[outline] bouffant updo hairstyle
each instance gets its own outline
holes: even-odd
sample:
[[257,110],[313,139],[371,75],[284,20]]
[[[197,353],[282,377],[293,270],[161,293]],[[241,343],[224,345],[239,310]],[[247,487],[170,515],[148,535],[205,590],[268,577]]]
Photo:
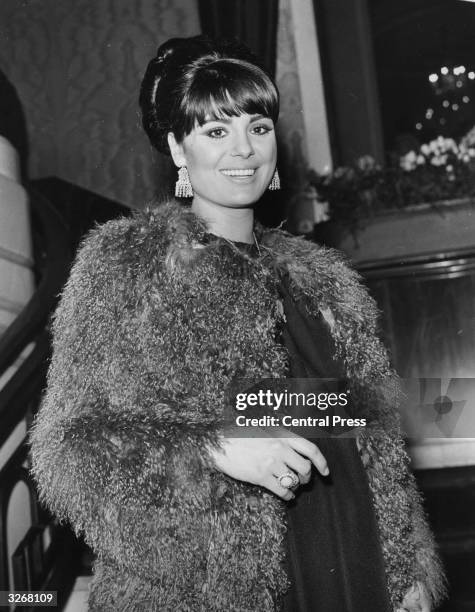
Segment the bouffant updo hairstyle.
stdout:
[[158,48],[156,57],[149,62],[141,86],[139,101],[142,113],[143,126],[153,146],[159,151],[166,154],[170,153],[167,141],[167,134],[172,131],[178,143],[198,125],[202,125],[208,120],[248,114],[262,114],[276,122],[279,114],[279,95],[274,82],[248,48],[236,41],[224,40],[215,40],[203,35],[189,38],[172,38]]

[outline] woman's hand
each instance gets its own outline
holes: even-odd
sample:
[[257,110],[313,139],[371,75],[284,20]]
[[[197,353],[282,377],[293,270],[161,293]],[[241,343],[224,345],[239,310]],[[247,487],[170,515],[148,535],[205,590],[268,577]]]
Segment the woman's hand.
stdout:
[[217,469],[236,479],[265,487],[286,501],[292,500],[295,496],[292,490],[281,486],[278,477],[290,472],[296,473],[301,484],[307,483],[311,478],[312,463],[322,475],[327,476],[329,472],[326,460],[316,445],[284,428],[274,428],[271,433],[267,430],[256,428],[255,437],[241,437],[243,432],[236,428],[229,428],[222,436],[220,449],[208,449]]
[[430,612],[431,609],[430,600],[426,589],[422,582],[416,582],[407,592],[400,606],[397,610],[397,612]]

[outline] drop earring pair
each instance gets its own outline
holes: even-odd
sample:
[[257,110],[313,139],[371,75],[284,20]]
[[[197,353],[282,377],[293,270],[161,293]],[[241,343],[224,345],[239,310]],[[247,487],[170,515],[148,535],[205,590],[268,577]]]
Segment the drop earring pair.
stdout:
[[[177,197],[184,198],[193,197],[193,191],[191,183],[189,177],[188,171],[186,166],[179,167],[178,175],[178,179],[175,186],[175,196]],[[270,190],[280,190],[281,188],[280,179],[277,168],[276,168],[271,182],[268,188]]]

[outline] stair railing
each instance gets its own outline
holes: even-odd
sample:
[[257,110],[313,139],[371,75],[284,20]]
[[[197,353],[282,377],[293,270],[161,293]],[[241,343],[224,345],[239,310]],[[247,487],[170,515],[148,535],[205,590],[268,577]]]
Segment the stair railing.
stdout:
[[[0,378],[8,372],[14,372],[0,390],[0,448],[4,445],[19,424],[24,420],[29,424],[38,406],[45,383],[50,353],[50,345],[48,335],[48,322],[68,273],[72,257],[68,227],[55,207],[46,198],[33,191],[30,195],[30,206],[34,229],[41,244],[41,255],[39,263],[40,278],[35,293],[17,317],[0,338]],[[68,579],[65,575],[65,556],[71,555],[71,546],[64,540],[71,537],[64,529],[56,525],[38,503],[33,483],[29,474],[27,459],[28,450],[26,436],[10,456],[0,472],[0,590],[40,590],[68,584]],[[29,493],[32,526],[11,556],[8,551],[7,516],[9,503],[14,488],[21,482],[25,483]],[[28,355],[15,371],[9,370],[23,353]],[[74,570],[70,562],[66,571]],[[69,581],[70,585],[75,576],[70,576]],[[13,576],[9,575],[11,563]]]

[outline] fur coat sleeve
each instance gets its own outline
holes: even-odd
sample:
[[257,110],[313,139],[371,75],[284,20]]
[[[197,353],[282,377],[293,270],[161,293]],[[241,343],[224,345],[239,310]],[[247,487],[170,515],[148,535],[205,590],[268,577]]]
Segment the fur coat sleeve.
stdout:
[[[85,533],[87,540],[100,555],[123,567],[142,573],[146,580],[159,579],[160,554],[167,554],[145,535],[150,531],[149,521],[155,521],[158,529],[161,520],[160,507],[172,508],[180,503],[199,504],[209,492],[200,486],[209,460],[203,444],[213,438],[211,428],[191,422],[184,411],[175,410],[165,390],[154,388],[153,372],[148,371],[136,329],[124,329],[124,309],[134,309],[136,305],[131,299],[130,284],[135,282],[132,271],[122,256],[117,242],[128,222],[117,221],[106,225],[91,234],[80,249],[54,318],[53,329],[53,356],[49,371],[47,388],[38,417],[31,432],[32,467],[42,499],[59,518],[70,521],[77,533]],[[167,524],[168,533],[173,534],[173,524]],[[173,481],[173,492],[167,485]]]

